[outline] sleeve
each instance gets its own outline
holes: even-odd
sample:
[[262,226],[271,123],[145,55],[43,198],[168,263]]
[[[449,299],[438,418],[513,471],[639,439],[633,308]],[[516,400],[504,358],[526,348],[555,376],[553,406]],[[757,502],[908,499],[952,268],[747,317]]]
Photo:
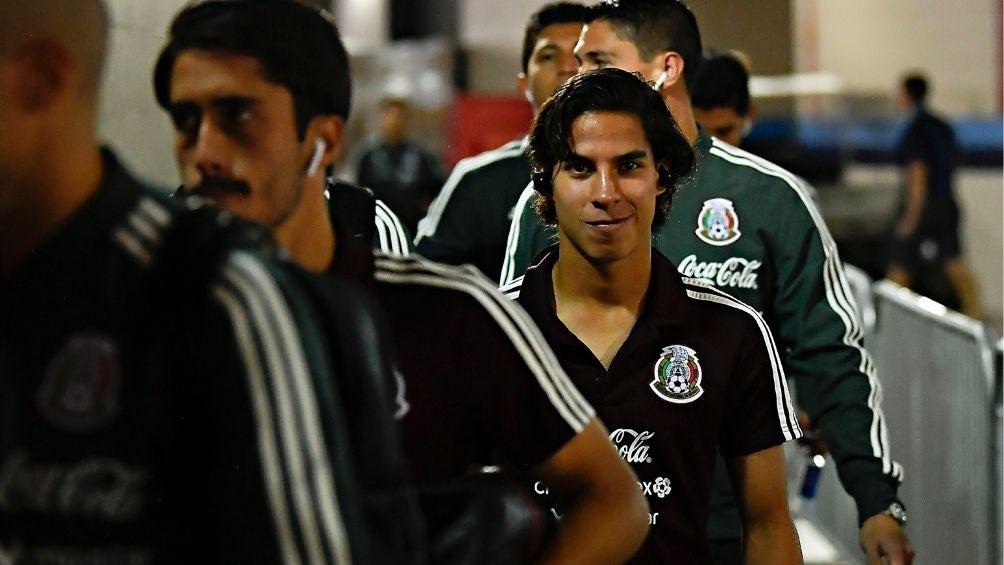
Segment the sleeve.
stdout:
[[[296,556],[301,560],[322,563],[361,557],[352,540],[359,540],[355,494],[350,492],[340,453],[332,451],[329,403],[313,379],[331,375],[312,353],[319,344],[310,342],[308,331],[294,316],[283,284],[265,262],[250,252],[235,252],[225,264],[220,279],[211,286],[202,322],[188,329],[186,354],[179,355],[192,371],[184,373],[194,390],[182,395],[186,405],[195,407],[180,423],[185,432],[176,437],[174,485],[192,485],[201,496],[186,492],[174,499],[182,514],[192,516],[193,525],[199,520],[209,521],[217,534],[200,553],[244,561]],[[190,445],[206,447],[194,461]]]
[[488,386],[485,393],[492,401],[482,417],[483,427],[488,430],[507,458],[532,466],[544,461],[580,432],[595,415],[594,410],[573,385],[530,317],[518,304],[507,299],[482,277],[476,276],[481,287],[478,299],[487,313],[479,337],[486,347],[483,353],[491,367],[487,377]]
[[529,266],[536,254],[553,243],[557,240],[556,229],[552,226],[546,226],[541,223],[533,208],[533,202],[536,192],[531,184],[527,185],[516,204],[514,213],[507,241],[504,261],[498,286],[505,286],[523,274]]
[[741,333],[737,342],[741,345],[733,373],[735,380],[730,383],[726,416],[719,441],[721,454],[726,457],[748,455],[803,436],[792,410],[783,369],[771,332],[761,317],[748,306],[743,305],[742,309],[749,315],[749,322],[738,326]]
[[575,388],[537,329],[518,305],[510,302],[518,330],[521,335],[507,335],[502,345],[508,351],[501,365],[510,365],[499,372],[508,376],[495,379],[499,426],[494,428],[498,436],[497,440],[507,454],[512,454],[522,463],[533,466],[545,461],[580,432],[594,415],[593,409]]
[[863,345],[863,330],[860,326],[856,303],[848,285],[836,246],[818,211],[795,179],[783,179],[795,190],[784,193],[792,196],[774,207],[786,221],[778,224],[768,243],[776,264],[775,297],[772,310],[764,315],[772,320],[789,375],[795,379],[798,402],[822,433],[837,465],[838,474],[846,490],[856,501],[861,521],[883,510],[895,499],[903,468],[890,457],[885,420],[880,407],[881,394],[873,363]]

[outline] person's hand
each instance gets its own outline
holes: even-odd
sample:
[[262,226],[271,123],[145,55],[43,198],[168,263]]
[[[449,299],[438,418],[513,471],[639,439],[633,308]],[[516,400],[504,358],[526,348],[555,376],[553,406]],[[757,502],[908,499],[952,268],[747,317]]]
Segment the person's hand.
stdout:
[[915,554],[907,536],[901,525],[890,516],[883,514],[876,514],[865,521],[860,529],[859,541],[862,548],[867,557],[869,565],[882,565],[886,562],[890,565],[910,565],[913,561]]

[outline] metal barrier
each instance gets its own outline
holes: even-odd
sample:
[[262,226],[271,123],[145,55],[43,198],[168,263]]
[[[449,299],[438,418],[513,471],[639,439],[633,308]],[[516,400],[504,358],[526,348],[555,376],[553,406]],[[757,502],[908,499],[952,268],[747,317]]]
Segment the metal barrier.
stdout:
[[[877,319],[865,342],[875,361],[882,387],[882,401],[893,457],[905,466],[905,478],[899,492],[909,511],[908,533],[922,563],[997,564],[1001,558],[1001,404],[1001,374],[987,326],[885,280],[871,286]],[[854,503],[839,484],[835,471],[827,467],[820,483],[813,520],[842,547],[857,548],[858,533]]]

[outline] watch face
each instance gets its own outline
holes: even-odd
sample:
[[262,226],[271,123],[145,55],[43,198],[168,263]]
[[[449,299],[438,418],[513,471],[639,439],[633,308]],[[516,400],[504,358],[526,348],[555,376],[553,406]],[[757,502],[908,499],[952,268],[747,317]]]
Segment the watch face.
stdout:
[[889,507],[886,512],[889,515],[896,520],[902,525],[906,524],[907,518],[907,514],[905,509],[903,505],[897,502],[893,502]]

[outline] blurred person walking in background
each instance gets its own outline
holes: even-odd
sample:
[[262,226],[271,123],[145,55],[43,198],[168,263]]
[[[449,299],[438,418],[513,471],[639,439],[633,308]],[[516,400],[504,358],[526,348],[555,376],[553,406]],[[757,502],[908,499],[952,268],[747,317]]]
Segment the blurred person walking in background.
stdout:
[[[954,194],[953,177],[958,159],[958,148],[953,128],[942,118],[930,111],[927,105],[930,84],[923,75],[911,74],[903,78],[898,94],[899,104],[912,116],[897,144],[895,157],[903,170],[903,198],[893,231],[886,278],[920,293],[945,301],[969,316],[979,320],[983,314],[975,282],[970,271],[962,260],[959,236],[960,210]],[[953,296],[946,296],[938,288],[937,279],[943,274],[950,284]]]

